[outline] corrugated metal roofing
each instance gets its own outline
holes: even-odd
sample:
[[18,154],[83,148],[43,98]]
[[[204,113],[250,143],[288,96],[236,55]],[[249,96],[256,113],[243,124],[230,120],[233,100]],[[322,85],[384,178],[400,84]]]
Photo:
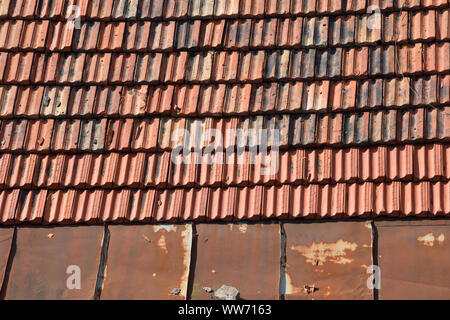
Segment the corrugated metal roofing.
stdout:
[[[212,221],[365,216],[450,215],[450,20],[448,0],[418,1],[218,0],[104,0],[92,1],[2,0],[0,11],[0,223],[65,223],[118,221],[181,222],[188,220]],[[187,129],[191,134],[177,137],[190,150],[206,149],[219,143],[210,132],[221,132],[227,151],[241,141],[228,133],[228,129],[277,129],[281,131],[280,151],[275,158],[279,166],[274,174],[264,174],[266,154],[252,155],[251,147],[226,154],[216,150],[212,164],[202,154],[200,163],[175,165],[170,156],[178,142],[171,139],[178,129]],[[80,8],[80,24],[67,23],[73,3]],[[380,8],[379,22],[369,13],[373,4]],[[273,136],[267,138],[270,148],[274,147]]]

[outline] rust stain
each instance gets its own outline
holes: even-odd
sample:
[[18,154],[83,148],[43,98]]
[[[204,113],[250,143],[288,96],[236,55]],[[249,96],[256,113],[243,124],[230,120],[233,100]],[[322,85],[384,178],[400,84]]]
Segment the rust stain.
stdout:
[[167,254],[168,252],[166,244],[166,239],[164,235],[161,235],[161,236],[158,242],[158,247],[161,249]]
[[432,247],[434,246],[435,242],[440,245],[443,245],[445,238],[444,234],[442,233],[438,236],[436,236],[432,233],[425,234],[427,235],[417,237],[417,239],[422,245]]
[[314,242],[309,246],[298,245],[296,246],[293,245],[289,248],[292,250],[297,251],[307,258],[306,262],[310,263],[315,266],[320,265],[324,265],[324,263],[328,261],[339,264],[348,264],[354,261],[352,260],[354,259],[346,258],[346,250],[355,251],[358,246],[356,243],[349,242],[339,238],[338,242],[332,243],[319,242],[319,243]]

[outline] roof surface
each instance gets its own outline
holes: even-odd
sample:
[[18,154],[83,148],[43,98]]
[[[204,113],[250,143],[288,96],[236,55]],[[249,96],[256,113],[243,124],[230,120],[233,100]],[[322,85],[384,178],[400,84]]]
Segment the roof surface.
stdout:
[[[301,218],[326,218],[400,216],[450,216],[450,5],[448,0],[360,1],[282,0],[16,0],[0,0],[0,224],[31,223],[57,223],[225,221]],[[269,153],[253,153],[253,145],[246,145],[243,151],[239,151],[237,138],[229,133],[231,129],[244,131],[253,129],[280,130],[279,152],[274,136],[257,136],[255,146],[268,141]],[[179,141],[189,151],[202,150],[201,161],[177,164],[170,158]],[[204,153],[221,140],[211,137],[211,132],[217,132],[223,137],[225,154],[216,148],[212,154],[215,163],[209,164]],[[267,174],[267,160],[278,159],[276,170]],[[184,136],[172,139],[177,129],[185,129]],[[73,5],[78,6],[80,17],[68,9]]]

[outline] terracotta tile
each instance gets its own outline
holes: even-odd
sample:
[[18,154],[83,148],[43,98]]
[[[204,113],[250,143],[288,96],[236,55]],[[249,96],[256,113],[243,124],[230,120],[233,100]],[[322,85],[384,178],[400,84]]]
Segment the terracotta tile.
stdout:
[[135,190],[130,192],[130,208],[129,213],[126,217],[126,221],[138,222],[136,221],[146,222],[150,222],[154,204],[155,194],[156,194],[155,190]]
[[38,5],[35,9],[35,13],[36,17],[48,19],[53,19],[61,17],[63,13],[65,1],[63,0],[58,0],[52,3],[52,1],[48,0],[41,0]]
[[123,88],[120,86],[113,87],[97,87],[96,91],[96,95],[92,113],[95,115],[117,115],[119,112],[121,100],[122,92]]
[[370,79],[372,80],[367,80],[360,82],[357,88],[357,107],[362,109],[365,108],[377,108],[383,105],[383,79]]
[[318,192],[318,185],[311,185],[307,186],[300,186],[292,187],[292,198],[297,200],[291,202],[290,215],[291,218],[297,218],[301,217],[306,218],[313,218],[318,212],[319,201]]
[[201,18],[199,17],[205,18],[213,16],[214,12],[214,0],[190,0],[189,7],[189,17],[194,18]]
[[72,49],[77,50],[82,50],[91,51],[97,49],[98,38],[100,33],[101,22],[97,21],[86,21],[81,23],[81,29],[75,29],[73,35],[72,45]]
[[85,66],[83,80],[87,83],[105,83],[108,81],[108,77],[111,61],[112,54],[108,53],[103,54],[90,54],[86,56]]
[[291,14],[303,14],[310,15],[315,13],[316,7],[316,0],[292,0],[291,3]]
[[185,21],[181,21],[177,22],[176,33],[171,36],[169,34],[169,39],[176,39],[174,45],[176,49],[190,49],[195,48],[199,46],[200,33],[201,29],[201,20],[195,20],[191,21],[187,20]]
[[248,185],[249,181],[249,172],[250,168],[249,161],[249,151],[240,151],[242,152],[225,153],[224,180],[223,185],[234,185],[243,186]]
[[113,1],[96,1],[88,4],[87,10],[86,13],[87,16],[93,18],[97,18],[101,20],[109,20],[111,17],[112,9],[113,5]]
[[0,86],[0,116],[3,118],[9,118],[13,116],[13,114],[15,106],[15,102],[18,90],[18,86]]
[[443,9],[445,10],[438,11],[437,14],[437,26],[436,30],[437,34],[437,39],[440,40],[449,40],[450,38],[450,10],[448,9]]
[[20,86],[18,89],[17,96],[14,107],[14,115],[21,117],[26,116],[24,117],[38,118],[44,90],[44,86],[32,87],[24,86]]
[[0,79],[3,80],[7,71],[8,71],[7,66],[6,68],[8,57],[8,53],[6,52],[0,52]]
[[111,60],[111,69],[110,73],[108,77],[109,82],[114,83],[128,84],[133,82],[134,78],[136,62],[136,54],[113,54]]
[[448,3],[447,2],[446,0],[423,0],[422,3],[423,6],[429,8],[444,6]]
[[152,217],[152,221],[157,222],[177,222],[182,210],[183,206],[183,197],[184,189],[173,189],[171,190],[167,189],[165,190],[157,190],[155,197],[155,202]]
[[80,129],[80,120],[63,120],[61,121],[57,121],[54,125],[54,130],[51,143],[51,151],[73,151],[77,150],[78,146],[78,141]]
[[310,18],[305,18],[303,23],[302,44],[305,47],[326,47],[328,43],[328,39],[329,17],[312,17]]
[[34,175],[32,171],[31,176],[33,186],[36,186],[40,188],[54,188],[60,186],[62,181],[62,175],[64,174],[65,162],[65,155],[48,155],[44,156],[40,156],[36,161]]
[[268,52],[264,72],[264,79],[269,80],[282,79],[288,77],[289,68],[290,50],[280,50],[278,51]]
[[241,58],[239,64],[239,81],[261,81],[263,77],[263,73],[265,58],[265,52],[261,50],[259,51],[255,51],[243,53],[241,54]]
[[137,15],[139,4],[139,0],[116,0],[115,2],[114,0],[114,5],[112,11],[112,18],[115,19],[134,19],[138,16]]
[[200,94],[197,110],[200,115],[205,115],[216,116],[221,115],[224,108],[226,92],[231,89],[224,84],[220,84],[216,85],[212,85],[202,86],[200,89]]
[[446,72],[450,71],[450,43],[448,42],[444,42],[446,43],[441,43],[436,45],[436,56],[441,58],[435,60],[437,60],[437,65],[436,67],[439,72]]
[[174,90],[175,86],[169,85],[167,86],[151,86],[146,97],[147,99],[147,104],[146,113],[151,114],[168,114],[171,112]]
[[214,56],[214,51],[207,51],[209,52],[195,53],[190,53],[188,59],[186,67],[186,71],[185,80],[193,82],[206,82],[210,81],[212,77],[212,73]]
[[338,1],[327,0],[323,1],[318,1],[316,7],[316,12],[320,14],[337,13],[343,12],[341,11],[345,8],[343,8],[343,3]]
[[307,50],[295,51],[291,52],[290,65],[290,77],[293,79],[310,79],[314,77],[314,72],[316,57],[316,49],[305,49]]
[[295,112],[301,109],[301,103],[303,87],[303,82],[292,82],[288,83],[280,83],[278,86],[277,98],[276,105],[276,109],[279,111]]
[[[206,119],[204,118],[194,119],[196,118],[186,118],[185,121],[185,125],[184,129],[187,130],[182,134],[184,134],[183,139],[183,149],[193,151],[201,151],[205,145],[205,141],[207,136],[205,135],[206,125]],[[173,132],[172,135],[176,135],[178,134]]]
[[0,130],[0,150],[18,151],[22,150],[25,138],[27,125],[28,121],[23,119],[21,120],[13,120],[9,121],[5,120],[2,120]]
[[176,115],[195,115],[196,113],[200,92],[200,85],[183,85],[175,88],[172,105],[173,105],[172,113]]
[[163,188],[167,186],[168,176],[169,167],[171,163],[171,152],[163,152],[165,153],[151,154],[146,154],[144,161],[144,166],[142,184],[144,186],[152,186],[159,187]]
[[411,83],[412,87],[411,86],[412,92],[411,91],[412,97],[411,101],[413,105],[419,105],[436,104],[438,101],[438,94],[437,90],[438,82],[437,76],[429,76],[421,78],[412,79]]
[[395,42],[400,43],[405,42],[409,40],[409,16],[408,12],[404,11],[400,13],[386,13],[384,16],[384,24],[382,41],[386,43],[391,42]]
[[11,1],[9,8],[9,15],[11,18],[18,19],[29,19],[34,17],[34,13],[37,2],[34,0],[18,0],[16,1]]
[[159,122],[159,118],[152,118],[150,119],[140,120],[136,120],[134,126],[134,130],[131,141],[131,146],[132,150],[138,150],[136,151],[144,150],[149,151],[149,150],[153,151],[156,149],[156,145],[158,134]]
[[42,103],[40,106],[40,115],[44,117],[62,117],[67,115],[67,109],[70,93],[70,87],[46,87],[43,94]]
[[248,49],[250,42],[250,37],[252,25],[252,20],[248,19],[244,20],[236,20],[228,22],[226,28],[224,42],[224,47],[230,49]]
[[106,133],[105,148],[107,150],[115,150],[124,151],[130,149],[130,142],[132,134],[133,128],[133,119],[128,118],[124,120],[109,120],[108,124],[108,128]]
[[[395,3],[397,9],[398,8],[416,8],[420,7],[421,3],[420,2],[422,1],[418,0],[400,0]],[[426,1],[428,0],[424,0]]]
[[[3,78],[5,82],[6,81],[10,83],[29,83],[30,79],[31,69],[32,71],[33,59],[34,55],[31,51],[27,53],[8,53],[8,60],[5,66],[6,66]],[[1,58],[7,57],[5,56],[0,58],[2,60]]]
[[49,29],[49,21],[43,20],[45,21],[25,21],[23,25],[22,34],[21,33],[19,44],[20,48],[25,49],[44,50],[46,42],[48,29]]
[[168,22],[162,22],[158,23],[152,22],[150,30],[150,35],[149,39],[148,48],[152,50],[162,50],[166,51],[174,48],[174,43],[176,23],[173,20]]
[[217,220],[226,221],[231,221],[234,216],[235,207],[238,188],[232,187],[228,188],[210,188],[209,200],[207,208],[207,215],[206,217],[207,221],[219,221]]
[[382,36],[381,29],[382,19],[380,15],[380,20],[377,20],[378,16],[375,14],[367,14],[359,16],[356,20],[356,44],[372,44],[381,41]]
[[423,44],[417,43],[414,45],[406,45],[398,47],[397,51],[396,62],[397,73],[401,75],[417,74],[422,72],[423,68],[422,63],[422,54],[423,50],[421,45]]
[[28,155],[24,155],[4,154],[1,160],[2,168],[2,172],[0,172],[0,185],[4,185],[9,188],[28,188],[32,185],[34,172],[37,165],[38,156],[35,154]]
[[[357,13],[365,12],[366,10],[366,4],[367,0],[351,0],[353,1],[348,1],[343,3],[342,6],[343,11],[346,12],[359,12]],[[300,0],[295,0],[298,1]]]
[[205,219],[206,215],[206,211],[208,202],[209,192],[209,188],[203,188],[197,189],[191,188],[183,192],[183,203],[188,204],[181,209],[180,220],[183,219],[183,221],[188,221],[192,220],[197,221],[201,221]]
[[384,90],[383,94],[384,96],[384,100],[383,105],[389,107],[394,106],[398,106],[402,107],[410,104],[410,78],[403,78],[401,79],[386,79],[384,82]]
[[58,22],[49,24],[49,28],[46,45],[46,49],[53,51],[68,51],[71,49],[72,45],[73,34],[75,29],[69,24],[65,22]]
[[201,158],[201,162],[197,168],[198,172],[196,183],[196,185],[203,186],[220,186],[224,180],[224,152],[205,152]]
[[265,0],[241,0],[240,5],[240,15],[243,16],[260,17],[264,15],[265,11]]
[[450,103],[450,75],[445,75],[447,76],[442,76],[440,77],[439,92],[439,103],[443,104],[448,103]]
[[92,115],[93,110],[93,106],[95,99],[97,87],[95,86],[91,86],[87,87],[74,87],[70,89],[70,96],[67,107],[67,113],[71,116],[85,116]]
[[198,42],[199,47],[206,48],[204,49],[214,48],[222,45],[222,40],[226,24],[226,20],[204,20],[201,24],[199,38],[199,44]]
[[[159,80],[159,76],[161,79],[161,81],[168,82],[183,82],[185,76],[188,60],[188,52],[179,52],[177,53],[173,53],[165,57],[162,66],[161,63],[161,56],[156,56],[152,59],[151,63],[145,62],[147,66],[149,63],[149,75],[151,75],[151,79],[155,81]],[[157,66],[161,65],[161,78],[159,68],[157,73],[152,72],[152,64]],[[141,68],[137,65],[137,71]]]
[[95,223],[100,220],[100,218],[102,215],[102,205],[103,199],[105,195],[103,190],[83,190],[76,193],[74,208],[76,209],[72,212],[71,219],[71,223],[78,223],[82,222],[87,223]]
[[[43,83],[52,84],[56,83],[57,79],[57,74],[58,66],[60,59],[60,55],[57,53],[50,54],[39,54],[35,55],[33,63],[32,72],[30,76],[33,83]],[[68,59],[72,58],[69,54]]]
[[212,74],[212,79],[215,81],[232,81],[236,79],[238,70],[239,60],[239,52],[235,51],[229,52],[224,51],[220,52],[216,52],[214,55],[214,62]]
[[250,46],[253,48],[272,48],[276,45],[277,29],[277,19],[266,19],[262,20],[255,20],[253,23],[250,41]]
[[9,0],[2,0],[2,3],[0,7],[0,18],[2,18],[3,19],[8,17],[9,10],[11,3],[11,1]]
[[273,0],[266,0],[265,9],[265,14],[268,15],[289,15],[290,11],[290,3],[285,1]]
[[8,190],[10,191],[4,190],[0,191],[0,205],[2,208],[2,214],[0,217],[0,222],[3,224],[10,224],[16,222],[15,216],[15,212],[16,208],[19,198],[20,189]]
[[47,195],[47,190],[21,190],[19,201],[17,206],[15,215],[16,221],[21,222],[36,223],[42,221]]
[[328,104],[332,110],[342,110],[353,109],[356,107],[357,89],[357,81],[353,80],[354,81],[339,81],[330,83],[329,99]]
[[143,115],[146,113],[147,105],[148,90],[148,86],[143,85],[141,86],[129,87],[125,87],[122,89],[121,102],[119,113],[122,116],[126,116],[135,115],[133,116]]
[[384,47],[372,47],[370,50],[370,75],[390,75],[394,74],[395,70],[395,51],[394,46],[386,46]]
[[75,199],[77,195],[77,191],[72,189],[73,190],[59,191],[55,191],[49,192],[47,199],[43,218],[46,223],[61,223],[63,224],[71,222],[72,213],[76,210],[74,207],[75,203]]
[[[168,0],[164,2],[165,6],[164,11],[164,17],[167,18],[180,18],[187,17],[188,13],[189,0]],[[158,4],[154,2],[152,6],[161,6],[161,8],[163,4]],[[152,10],[152,12],[155,11],[155,12],[158,10]]]
[[104,149],[105,142],[105,138],[107,126],[107,119],[97,119],[95,120],[81,120],[80,134],[78,148],[81,151],[99,151]]
[[316,114],[304,114],[306,115],[294,116],[291,119],[291,139],[290,144],[294,146],[297,145],[306,145],[315,143],[316,129],[316,118],[317,118]]
[[344,119],[343,134],[343,144],[355,144],[364,143],[369,141],[369,121],[370,115],[368,111],[363,113],[351,114],[346,114]]
[[410,37],[411,40],[430,40],[436,38],[436,10],[429,10],[427,11],[423,11],[411,12],[410,18],[411,20],[411,26],[421,26],[419,27],[411,27],[410,32],[411,32]]
[[125,22],[118,22],[114,23],[103,23],[100,29],[99,38],[97,48],[99,50],[121,50],[123,42],[123,38],[125,31],[125,26],[126,26]]
[[214,16],[217,17],[228,17],[226,18],[237,17],[239,14],[239,8],[240,0],[217,0],[216,2],[215,0],[214,12]]
[[328,107],[329,93],[330,84],[329,81],[321,81],[317,82],[313,82],[303,85],[302,102],[302,110],[305,111],[318,111],[316,112],[326,111]]
[[330,45],[336,46],[337,45],[348,45],[353,43],[355,39],[355,20],[354,16],[339,16],[330,18],[330,32],[329,30],[330,36]]
[[279,47],[283,47],[287,46],[295,48],[300,47],[301,43],[303,19],[302,17],[298,17],[294,18],[278,19],[277,36],[276,45]]
[[200,161],[201,163],[201,154],[194,151],[187,154],[188,155],[180,154],[176,155],[172,153],[172,157],[170,162],[168,178],[168,186],[175,187],[192,187],[195,185],[198,174],[199,166]]
[[342,54],[342,48],[332,48],[325,50],[321,50],[317,52],[316,69],[315,74],[317,78],[329,78],[341,76],[342,72],[342,65],[343,61]]
[[152,54],[138,55],[137,60],[135,68],[134,80],[138,82],[155,82],[159,81],[160,77],[160,71],[162,60],[162,53],[150,53]]
[[17,20],[13,21],[4,21],[0,22],[0,48],[8,50],[17,50],[19,47],[20,37],[24,23],[24,20]]

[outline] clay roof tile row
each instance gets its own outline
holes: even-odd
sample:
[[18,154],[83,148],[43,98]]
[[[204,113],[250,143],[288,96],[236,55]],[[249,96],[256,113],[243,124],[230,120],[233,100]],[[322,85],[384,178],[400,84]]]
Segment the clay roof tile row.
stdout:
[[[0,150],[45,152],[54,151],[98,151],[127,150],[140,151],[169,150],[178,145],[172,138],[177,129],[186,129],[192,142],[182,140],[186,147],[199,148],[208,144],[210,130],[217,130],[226,136],[227,129],[262,130],[279,130],[281,137],[279,144],[282,148],[287,146],[332,145],[337,146],[388,143],[402,143],[416,141],[448,141],[450,137],[450,129],[449,125],[450,107],[440,109],[429,109],[421,108],[409,110],[391,110],[371,112],[322,114],[279,115],[269,116],[235,117],[222,119],[210,118],[162,118],[109,120],[105,119],[59,120],[50,119],[42,120],[1,120],[0,125]],[[196,137],[193,132],[198,132]]]
[[[273,163],[277,163],[279,170],[271,174],[267,174],[261,170],[273,164],[261,162],[253,163],[250,159],[253,155],[247,151],[229,154],[213,153],[209,162],[207,154],[203,155],[193,153],[189,155],[191,162],[176,164],[172,162],[170,152],[156,153],[121,153],[69,155],[65,154],[44,155],[40,154],[30,154],[26,155],[6,153],[0,155],[0,188],[49,188],[54,189],[75,188],[145,188],[149,187],[164,188],[171,187],[238,186],[284,184],[336,183],[396,181],[448,181],[450,177],[450,146],[441,144],[427,144],[429,145],[382,146],[366,148],[324,149],[296,149],[281,151],[277,154],[272,152],[265,157]],[[195,162],[195,157],[202,161]]]
[[48,18],[53,19],[68,18],[72,13],[69,9],[72,4],[80,7],[80,16],[95,19],[107,20],[140,19],[170,19],[191,18],[234,17],[238,16],[251,17],[297,15],[316,15],[333,14],[345,12],[365,12],[372,6],[377,6],[383,11],[400,10],[414,10],[422,8],[436,8],[448,6],[448,0],[403,0],[399,1],[361,0],[352,1],[330,0],[203,0],[162,0],[158,1],[146,0],[58,0],[54,1],[46,0],[2,0],[2,9],[0,13],[0,17],[23,18],[31,19]]
[[400,182],[384,183],[375,183],[367,182],[363,184],[348,184],[293,186],[289,185],[244,187],[159,190],[152,189],[142,190],[123,189],[119,190],[80,190],[70,189],[53,191],[45,189],[37,190],[25,190],[15,189],[7,191],[0,191],[0,203],[5,209],[1,219],[1,223],[60,223],[134,222],[174,222],[190,220],[201,221],[219,221],[302,218],[328,218],[394,216],[418,216],[422,217],[445,216],[450,215],[450,184],[439,182],[404,183]]
[[368,29],[367,16],[305,17],[278,19],[277,18],[256,20],[252,19],[226,21],[222,20],[197,20],[150,22],[95,22],[87,21],[80,24],[81,29],[74,29],[71,25],[61,21],[49,21],[5,20],[0,23],[0,50],[43,50],[51,52],[58,51],[166,51],[220,48],[235,50],[282,48],[318,48],[332,46],[369,45],[438,40],[436,41],[449,41],[449,8],[441,11],[391,13],[385,16],[382,27],[375,29]]

